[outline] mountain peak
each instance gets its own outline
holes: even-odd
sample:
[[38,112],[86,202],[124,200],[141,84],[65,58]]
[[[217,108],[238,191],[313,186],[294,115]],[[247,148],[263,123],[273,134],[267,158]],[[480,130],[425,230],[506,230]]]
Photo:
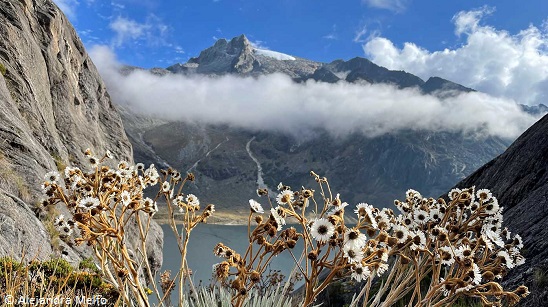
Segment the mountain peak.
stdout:
[[225,38],[221,38],[217,40],[213,46],[214,47],[220,47],[225,46],[229,43],[228,42]]
[[248,38],[247,38],[245,34],[242,34],[238,36],[231,39],[231,41],[234,41],[242,43],[242,44],[251,45],[251,43]]
[[475,90],[442,78],[433,76],[429,78],[422,87],[421,87],[424,93],[430,94],[434,93],[438,91],[445,92],[444,96],[445,95],[451,92],[458,93],[466,92],[466,93],[470,92],[474,92]]
[[232,54],[251,53],[252,53],[253,47],[251,43],[247,38],[246,36],[242,34],[242,35],[233,38],[227,43],[228,52]]
[[197,68],[197,72],[202,73],[212,73],[216,74],[233,73],[247,73],[252,70],[255,59],[253,55],[253,48],[250,42],[244,34],[233,38],[229,41],[223,38],[216,41],[214,45],[202,51],[198,57],[192,59],[192,64],[198,64]]
[[228,40],[225,38],[221,38],[217,40],[213,46],[213,47],[220,48],[225,48],[225,47],[230,45],[232,47],[238,47],[242,49],[248,46],[252,46],[252,45],[248,38],[243,34],[240,35]]

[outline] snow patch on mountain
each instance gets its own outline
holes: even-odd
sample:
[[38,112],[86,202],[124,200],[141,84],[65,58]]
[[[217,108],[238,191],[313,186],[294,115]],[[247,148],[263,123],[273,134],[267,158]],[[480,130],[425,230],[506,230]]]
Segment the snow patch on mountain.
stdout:
[[257,167],[257,181],[256,181],[258,188],[268,188],[265,183],[264,180],[262,167],[260,161],[252,154],[250,146],[252,141],[255,140],[255,136],[254,136],[247,142],[246,146],[246,150],[250,158],[256,163]]
[[284,60],[289,60],[293,61],[297,59],[296,58],[292,56],[282,53],[274,51],[262,49],[255,49],[257,48],[253,49],[255,54],[273,58],[277,60],[286,61]]
[[337,71],[333,73],[340,79],[343,80],[345,80],[350,73],[352,71],[348,70],[346,71]]

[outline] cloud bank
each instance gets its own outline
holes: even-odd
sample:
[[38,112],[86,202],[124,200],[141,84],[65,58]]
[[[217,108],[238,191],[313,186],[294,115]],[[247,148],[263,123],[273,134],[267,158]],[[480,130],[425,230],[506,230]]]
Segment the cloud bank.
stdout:
[[416,89],[399,90],[392,86],[383,84],[371,85],[350,84],[342,82],[332,84],[310,81],[300,84],[295,83],[288,76],[277,74],[253,78],[230,76],[215,77],[171,75],[159,76],[143,70],[137,70],[125,76],[119,73],[120,66],[111,50],[104,46],[95,46],[90,53],[108,87],[113,100],[119,104],[127,105],[134,111],[167,119],[212,124],[224,124],[255,130],[274,130],[297,135],[306,135],[324,129],[337,137],[358,131],[372,137],[401,130],[420,130],[461,132],[473,135],[513,138],[517,136],[533,123],[536,119],[522,112],[513,101],[478,93],[469,93],[443,99],[423,95]]
[[383,37],[371,37],[363,46],[365,53],[371,60],[379,65],[396,70],[405,70],[426,79],[431,76],[438,76],[498,97],[505,97],[513,99],[520,103],[534,105],[542,103],[546,104],[548,100],[548,32],[546,26],[539,28],[532,25],[516,34],[511,34],[503,30],[499,30],[481,23],[483,17],[493,13],[495,9],[488,7],[484,7],[478,10],[468,11],[461,11],[454,16],[453,20],[456,35],[466,40],[459,48],[431,52],[413,43],[405,43],[402,48],[396,47],[392,41]]

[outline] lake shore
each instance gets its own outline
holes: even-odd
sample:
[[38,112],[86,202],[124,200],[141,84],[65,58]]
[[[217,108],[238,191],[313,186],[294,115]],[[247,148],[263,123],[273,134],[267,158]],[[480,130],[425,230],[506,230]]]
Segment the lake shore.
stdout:
[[[215,211],[212,217],[208,218],[206,224],[216,225],[235,226],[240,226],[245,225],[246,227],[248,223],[249,213],[237,213],[223,212]],[[160,210],[153,218],[158,224],[163,225],[169,225],[169,215],[166,208],[162,208],[166,210],[164,211]],[[175,217],[176,224],[179,225],[183,223],[182,218],[182,214],[176,212]],[[290,219],[286,219],[287,225],[296,225],[298,224],[297,220],[293,218],[288,218]],[[349,218],[345,220],[347,224],[355,224],[358,220]],[[268,218],[267,212],[263,216],[264,218]],[[252,225],[256,225],[253,219],[252,221]],[[313,218],[309,216],[308,218]]]
[[[223,212],[215,211],[212,216],[207,219],[207,224],[222,225],[247,225],[248,221],[249,213],[229,212]],[[169,215],[168,211],[166,207],[160,207],[158,212],[155,214],[153,219],[160,225],[165,225],[169,224]],[[175,217],[176,224],[182,224],[183,213],[176,212]]]

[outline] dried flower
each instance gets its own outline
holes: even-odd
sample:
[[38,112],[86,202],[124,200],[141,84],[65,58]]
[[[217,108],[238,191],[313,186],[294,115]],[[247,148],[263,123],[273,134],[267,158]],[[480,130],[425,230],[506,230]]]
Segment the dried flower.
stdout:
[[60,176],[59,172],[55,171],[52,171],[45,174],[44,179],[47,183],[52,184],[58,184],[59,182]]
[[371,274],[371,273],[368,267],[365,267],[361,264],[359,263],[352,267],[352,271],[351,277],[358,282],[359,282],[363,281],[368,279]]
[[276,202],[281,205],[289,203],[293,201],[293,192],[290,190],[283,190],[282,192],[278,194],[276,198]]
[[78,203],[77,207],[84,209],[89,210],[93,209],[99,206],[100,202],[99,199],[92,197],[85,197]]
[[366,236],[356,229],[349,229],[345,232],[344,237],[344,245],[345,249],[349,248],[353,248],[360,249],[364,247],[366,242]]
[[271,208],[271,216],[275,221],[277,225],[277,229],[279,232],[282,228],[282,226],[286,224],[285,220],[280,213],[281,212],[283,212],[283,209],[279,206],[275,208]]
[[314,220],[310,228],[310,232],[313,238],[317,240],[318,242],[323,243],[327,242],[327,241],[333,234],[335,230],[335,227],[328,220],[324,218],[322,218]]
[[264,211],[261,205],[261,204],[256,201],[250,198],[249,203],[252,211],[256,213],[264,213]]
[[186,198],[186,202],[191,206],[199,206],[200,204],[200,202],[198,198],[193,194],[188,194]]

